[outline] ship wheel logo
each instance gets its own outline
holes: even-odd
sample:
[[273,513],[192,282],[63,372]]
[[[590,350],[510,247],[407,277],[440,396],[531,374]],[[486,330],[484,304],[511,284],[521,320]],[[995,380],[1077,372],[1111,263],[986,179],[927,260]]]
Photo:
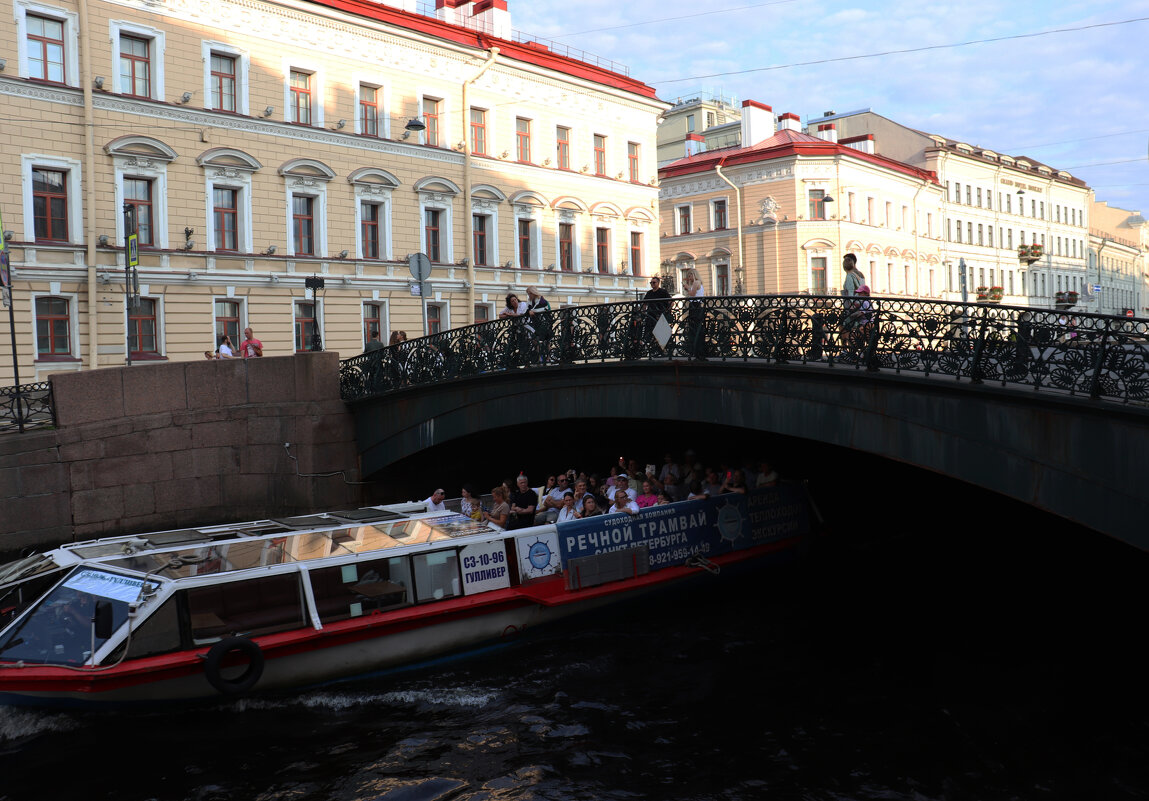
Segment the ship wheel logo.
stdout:
[[546,569],[550,564],[553,558],[553,554],[548,544],[540,540],[538,540],[529,546],[527,558],[532,568],[540,571]]
[[733,542],[742,536],[743,522],[743,517],[739,508],[734,503],[727,503],[718,510],[716,527],[722,540]]

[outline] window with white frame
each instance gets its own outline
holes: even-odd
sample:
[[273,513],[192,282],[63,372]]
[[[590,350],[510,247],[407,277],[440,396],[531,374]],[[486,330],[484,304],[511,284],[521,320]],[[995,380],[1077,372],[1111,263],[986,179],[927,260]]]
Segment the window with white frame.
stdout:
[[230,113],[249,114],[248,90],[249,81],[250,57],[248,53],[229,44],[212,41],[204,41],[201,45],[201,54],[204,64],[204,81],[203,94],[205,107],[212,110]]
[[336,174],[322,162],[305,158],[289,161],[278,170],[285,180],[288,255],[303,256],[324,256],[327,251],[327,184]]
[[604,274],[608,274],[612,273],[611,240],[611,228],[603,226],[599,226],[595,228],[595,265],[598,272]]
[[581,271],[581,249],[579,245],[579,230],[577,215],[574,211],[564,209],[559,211],[556,229],[556,245],[555,250],[557,267],[560,271],[577,272]]
[[19,52],[19,75],[33,80],[74,86],[79,84],[78,16],[76,12],[37,3],[18,0],[14,5],[17,34],[20,43]]
[[[129,348],[132,359],[162,358],[163,351],[162,332],[162,297],[153,297],[141,296],[137,307],[128,307],[126,311]],[[141,295],[146,294],[147,290],[141,287]]]
[[312,73],[307,71],[294,69],[289,72],[288,95],[288,107],[289,121],[300,125],[313,125],[314,90],[313,83],[314,77]]
[[380,107],[381,93],[380,87],[372,84],[360,82],[358,92],[358,102],[356,108],[356,130],[361,134],[369,136],[382,136]]
[[428,330],[426,335],[431,335],[441,333],[445,328],[449,327],[445,304],[437,302],[430,302],[426,304]]
[[126,96],[163,100],[164,96],[164,63],[165,35],[163,30],[122,21],[111,21],[112,62],[118,66],[117,90]]
[[378,334],[381,342],[386,344],[389,339],[383,335],[389,326],[388,315],[388,307],[386,301],[380,300],[364,301],[362,306],[363,328],[363,335],[364,347],[371,341],[374,335]]
[[727,202],[724,198],[711,201],[711,206],[712,230],[724,230],[729,227],[727,209]]
[[293,303],[294,337],[294,344],[295,352],[305,352],[313,350],[318,338],[321,343],[322,325],[322,299],[306,299],[296,299]]
[[365,168],[352,172],[347,178],[354,188],[356,214],[357,240],[357,258],[388,260],[392,258],[392,192],[400,183],[393,174],[379,168]]
[[[159,140],[144,136],[129,135],[118,138],[104,147],[105,151],[112,157],[115,175],[115,208],[122,209],[126,203],[135,206],[138,242],[143,247],[168,248],[167,179],[167,165],[178,156],[174,150]],[[125,236],[123,215],[119,213],[116,217],[117,240],[123,243]]]
[[539,269],[541,262],[541,227],[538,222],[538,211],[537,207],[523,203],[514,205],[515,225],[515,254],[514,265],[521,269]]
[[245,299],[229,297],[223,297],[214,299],[214,324],[215,342],[219,342],[224,335],[230,337],[233,344],[237,349],[242,339],[239,335],[245,327]]
[[498,212],[499,204],[507,198],[497,189],[488,185],[473,188],[471,202],[472,228],[472,244],[475,265],[494,266],[500,265],[499,230],[499,217]]
[[459,188],[447,179],[432,177],[417,182],[414,187],[420,197],[419,218],[422,229],[422,250],[433,263],[450,263],[454,262],[453,243],[453,197],[459,193]]
[[690,204],[684,204],[675,207],[675,233],[678,235],[685,235],[693,232],[692,221],[692,208]]
[[197,156],[197,163],[205,170],[205,186],[206,210],[204,248],[210,251],[248,253],[253,252],[252,215],[251,205],[252,189],[252,174],[261,168],[260,163],[245,152],[230,148],[215,148]]
[[81,163],[76,160],[53,156],[25,153],[22,158],[23,217],[25,224],[25,239],[47,243],[78,243],[82,241]]
[[439,98],[424,95],[421,100],[421,114],[426,127],[423,133],[423,143],[430,146],[440,147],[446,145],[442,138],[441,125],[444,101]]

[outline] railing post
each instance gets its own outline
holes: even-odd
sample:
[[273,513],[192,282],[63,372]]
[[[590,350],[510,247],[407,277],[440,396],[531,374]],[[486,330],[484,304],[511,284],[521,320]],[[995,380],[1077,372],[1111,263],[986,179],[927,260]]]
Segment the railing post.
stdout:
[[1101,371],[1104,364],[1109,337],[1111,320],[1105,318],[1105,327],[1102,334],[1101,345],[1099,348],[1093,364],[1093,374],[1090,387],[1090,395],[1091,399],[1096,400],[1101,397],[1100,384]]
[[980,323],[978,329],[978,333],[971,358],[970,373],[971,383],[978,384],[982,384],[982,376],[980,364],[985,342],[986,332],[988,325],[988,307],[981,308]]

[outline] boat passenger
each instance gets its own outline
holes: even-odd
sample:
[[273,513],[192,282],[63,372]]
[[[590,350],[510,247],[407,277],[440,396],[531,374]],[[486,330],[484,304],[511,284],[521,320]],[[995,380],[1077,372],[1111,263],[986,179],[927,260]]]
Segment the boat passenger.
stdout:
[[494,506],[489,510],[482,510],[482,519],[487,522],[491,523],[502,528],[506,528],[509,516],[509,505],[507,502],[508,495],[506,489],[503,485],[499,485],[490,490],[494,500]]
[[633,515],[639,513],[639,508],[635,502],[631,500],[624,489],[621,488],[615,491],[615,502],[608,511],[608,514],[625,513]]
[[646,480],[642,482],[643,492],[637,496],[634,500],[636,504],[640,509],[655,505],[658,501],[658,496],[655,494],[654,489],[650,480]]
[[582,518],[586,518],[603,514],[596,498],[593,494],[588,493],[584,499],[583,504]]
[[445,495],[445,491],[441,488],[437,488],[433,494],[423,501],[427,506],[429,511],[434,512],[447,510],[444,503]]
[[538,496],[529,486],[529,480],[525,474],[520,474],[517,479],[517,489],[510,495],[510,506],[511,518],[508,528],[517,529],[529,527],[535,524],[535,514],[538,504]]
[[479,500],[475,497],[473,487],[469,484],[465,484],[461,489],[460,512],[476,520],[479,520],[481,512]]
[[574,493],[568,490],[564,495],[563,500],[563,506],[558,510],[556,522],[567,522],[578,519],[579,515],[575,507],[574,500]]

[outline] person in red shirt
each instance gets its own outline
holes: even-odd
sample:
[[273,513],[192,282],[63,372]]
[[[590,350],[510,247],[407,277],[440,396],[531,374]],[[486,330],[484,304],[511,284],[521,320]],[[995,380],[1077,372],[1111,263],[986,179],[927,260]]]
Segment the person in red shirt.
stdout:
[[252,329],[249,327],[244,330],[245,338],[240,347],[240,351],[242,358],[263,357],[263,349],[262,342],[254,337]]

